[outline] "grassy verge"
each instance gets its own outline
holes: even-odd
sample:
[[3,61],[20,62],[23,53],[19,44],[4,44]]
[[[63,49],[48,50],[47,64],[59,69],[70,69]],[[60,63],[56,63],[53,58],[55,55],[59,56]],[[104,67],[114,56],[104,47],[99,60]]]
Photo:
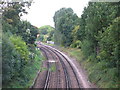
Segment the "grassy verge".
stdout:
[[21,78],[18,78],[11,83],[10,87],[15,88],[29,88],[32,84],[36,76],[38,71],[41,69],[42,69],[42,61],[46,59],[45,58],[40,51],[41,50],[37,50],[36,48],[36,52],[34,56],[35,56],[35,59],[30,61],[26,66],[24,70],[23,69],[23,74],[25,75],[21,76],[19,77]]
[[88,75],[90,82],[91,82],[97,85],[98,87],[103,88],[116,88],[118,87],[117,82],[116,82],[118,78],[114,77],[116,76],[115,74],[117,73],[116,70],[117,72],[116,68],[110,68],[106,67],[105,68],[106,64],[104,61],[100,62],[93,62],[93,60],[87,59],[84,58],[84,55],[83,55],[81,50],[80,49],[66,48],[62,48],[61,50],[67,53],[71,56],[76,58],[81,64],[84,68],[86,70],[87,70]]
[[82,61],[82,60],[84,57],[80,49],[72,48],[67,48],[61,47],[61,51],[68,53],[71,57],[75,57],[77,60]]

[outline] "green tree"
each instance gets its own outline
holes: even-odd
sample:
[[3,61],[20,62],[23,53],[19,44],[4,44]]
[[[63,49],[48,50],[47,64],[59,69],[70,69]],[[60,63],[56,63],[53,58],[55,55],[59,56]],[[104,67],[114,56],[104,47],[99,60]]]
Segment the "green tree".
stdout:
[[74,29],[74,27],[76,24],[78,18],[76,14],[75,14],[71,8],[62,8],[56,12],[54,16],[55,27],[55,31],[56,33],[54,34],[62,34],[62,37],[61,38],[57,38],[56,36],[57,36],[59,35],[55,35],[55,38],[55,39],[59,39],[58,40],[54,40],[58,42],[54,42],[58,44],[59,42],[61,46],[62,45],[66,47],[66,46],[70,46],[72,44],[73,40],[73,38],[71,34],[73,29]]
[[28,47],[24,41],[23,41],[21,37],[15,36],[11,36],[10,39],[14,46],[16,50],[19,54],[21,58],[27,62],[29,58],[29,54]]
[[54,41],[54,31],[51,31],[48,36],[47,41]]
[[84,45],[84,43],[83,39],[87,40],[88,43],[89,41],[89,47],[87,46],[85,44],[85,46],[83,45],[83,47],[85,47],[86,46],[87,49],[90,50],[89,54],[87,55],[93,54],[97,55],[99,52],[100,47],[98,41],[99,43],[99,36],[100,38],[99,34],[100,32],[103,33],[106,29],[112,22],[112,20],[116,17],[117,13],[117,7],[115,6],[111,6],[110,3],[101,3],[93,2],[95,3],[90,2],[88,7],[86,8],[85,9],[83,14],[80,20],[81,20],[80,23],[81,23],[80,26],[80,30],[78,30],[78,36],[77,34],[78,39],[83,41],[83,42]]
[[7,37],[7,36],[3,34],[2,41],[2,81],[3,87],[6,86],[8,86],[10,83],[11,82],[15,79],[17,78],[15,77],[17,77],[21,74],[19,72],[21,71],[21,67],[20,69],[21,65],[21,60],[22,60],[19,54],[14,47],[14,46],[9,39],[9,37]]
[[101,47],[99,55],[100,55],[100,60],[103,60],[109,62],[109,67],[118,67],[119,65],[118,66],[119,62],[118,64],[119,60],[119,51],[120,53],[119,49],[120,51],[119,47],[120,43],[120,38],[119,33],[120,33],[119,29],[120,21],[120,17],[118,17],[114,19],[112,23],[101,36],[101,39],[99,43],[100,43],[100,47]]
[[53,36],[54,32],[54,28],[53,27],[49,25],[47,25],[40,27],[38,30],[38,31],[40,35],[39,40],[42,41],[48,41],[46,40],[51,41],[52,40],[53,42],[53,38],[54,34]]
[[[27,82],[30,77],[28,79],[28,77],[25,73],[26,68],[30,67],[31,58],[32,60],[33,64],[35,61],[33,61],[36,58],[33,56],[35,51],[35,47],[34,43],[37,37],[37,28],[29,23],[30,22],[25,21],[21,21],[20,17],[21,17],[22,14],[26,13],[25,9],[22,8],[29,4],[30,3],[14,2],[5,2],[7,3],[2,2],[0,4],[2,7],[3,11],[2,26],[3,31],[2,44],[2,77],[2,81],[3,87],[11,87],[13,82],[21,84],[22,86],[26,84],[23,82]],[[28,70],[27,73],[29,70],[28,68]]]
[[[72,31],[77,31],[76,33],[74,32],[74,35],[76,35],[75,39],[77,39],[81,41],[81,49],[87,61],[91,63],[91,62],[96,64],[95,65],[90,67],[95,70],[92,70],[88,69],[91,71],[89,76],[90,80],[94,81],[95,82],[100,86],[102,86],[103,81],[106,82],[104,86],[113,88],[118,87],[119,83],[119,77],[120,73],[118,72],[119,60],[119,47],[120,41],[119,33],[120,19],[119,12],[120,4],[118,3],[113,3],[91,2],[87,5],[89,6],[85,8],[82,15],[80,19],[80,26],[79,30],[75,30],[75,29]],[[97,74],[97,72],[101,72],[104,76]],[[97,77],[93,75],[96,73]],[[95,81],[95,79],[100,81]],[[94,78],[95,77],[97,78]]]

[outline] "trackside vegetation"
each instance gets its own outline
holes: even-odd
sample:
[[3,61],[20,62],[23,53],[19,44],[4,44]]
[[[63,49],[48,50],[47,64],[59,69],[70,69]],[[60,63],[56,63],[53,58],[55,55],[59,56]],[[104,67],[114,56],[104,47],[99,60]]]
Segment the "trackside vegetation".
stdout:
[[5,88],[29,88],[32,84],[37,73],[41,67],[42,61],[44,59],[40,51],[40,50],[37,49],[35,43],[37,36],[38,32],[38,28],[32,25],[28,22],[27,21],[23,21],[20,19],[23,14],[27,13],[23,7],[29,7],[30,5],[30,3],[26,2],[16,2],[6,3],[2,2],[4,3],[0,3],[3,9],[2,16],[2,31],[3,29],[2,38],[2,87]]
[[[64,47],[64,51],[75,57],[82,65],[87,71],[90,82],[94,83],[97,87],[102,88],[120,88],[120,73],[119,69],[120,63],[120,2],[89,2],[87,7],[85,7],[81,16],[77,16],[71,8],[61,8],[60,10],[56,11],[53,17],[55,28],[48,25],[43,26],[39,28],[33,26],[30,22],[22,20],[20,17],[27,13],[25,9],[31,7],[31,2],[4,2],[4,0],[0,3],[2,13],[2,17],[1,21],[2,27],[2,35],[0,32],[0,36],[2,39],[2,53],[2,88],[27,88],[31,86],[37,74],[38,70],[43,70],[47,68],[42,68],[42,62],[44,58],[41,52],[36,46],[35,42],[38,41],[46,42],[47,41],[54,41],[55,45]],[[56,69],[53,64],[51,71],[55,72]]]
[[[119,69],[120,64],[119,60],[120,60],[120,35],[120,12],[119,14],[120,7],[120,3],[118,2],[89,2],[87,7],[84,8],[83,14],[79,17],[75,14],[71,8],[61,8],[60,10],[56,11],[54,16],[53,18],[55,23],[54,40],[55,44],[61,46],[75,48],[79,49],[77,50],[68,50],[69,52],[70,53],[76,57],[76,58],[84,63],[84,65],[88,72],[90,81],[96,84],[98,87],[103,88],[118,88],[120,84],[120,73],[118,69]],[[85,58],[81,58],[82,55]]]
[[42,27],[38,28],[38,31],[40,35],[37,39],[37,41],[45,42],[48,41],[53,41],[54,39],[54,35],[53,37],[54,33],[54,28],[53,27],[49,25],[44,25],[46,26],[40,26]]

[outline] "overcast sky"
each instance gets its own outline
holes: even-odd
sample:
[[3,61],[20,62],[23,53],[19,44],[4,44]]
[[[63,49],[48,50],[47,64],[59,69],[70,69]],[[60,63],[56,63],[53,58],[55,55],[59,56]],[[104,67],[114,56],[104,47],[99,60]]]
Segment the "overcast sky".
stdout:
[[82,13],[82,10],[83,12],[85,6],[87,6],[89,0],[33,0],[34,3],[33,3],[28,11],[28,15],[25,15],[22,17],[23,19],[28,21],[31,22],[32,25],[39,27],[46,25],[50,25],[54,27],[53,17],[56,11],[64,7],[66,8],[70,8],[68,7],[72,8],[75,13],[80,17]]

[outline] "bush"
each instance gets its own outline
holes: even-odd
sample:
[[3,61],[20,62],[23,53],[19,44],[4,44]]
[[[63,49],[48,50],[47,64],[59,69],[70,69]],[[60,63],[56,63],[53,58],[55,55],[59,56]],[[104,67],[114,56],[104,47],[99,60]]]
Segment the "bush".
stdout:
[[30,87],[33,83],[34,80],[36,76],[38,71],[43,68],[41,68],[43,58],[42,57],[42,56],[39,50],[35,49],[34,48],[34,53],[32,52],[30,53],[33,53],[33,58],[30,58],[32,59],[27,62],[29,63],[27,63],[22,71],[22,75],[12,82],[9,86],[9,87],[16,88],[26,88]]
[[93,46],[91,42],[87,40],[84,40],[81,45],[81,49],[85,57],[88,58],[92,53],[93,55]]
[[96,84],[100,87],[109,88],[117,88],[118,86],[117,87],[118,83],[117,80],[118,82],[118,78],[116,76],[118,75],[118,71],[117,68],[109,68],[107,67],[108,63],[104,61],[103,61],[96,63],[94,61],[94,65],[93,63],[88,62],[91,64],[89,65],[93,64],[91,67],[90,65],[88,70],[89,72],[89,77],[90,81]]
[[10,39],[14,45],[14,46],[16,50],[20,55],[21,58],[26,61],[29,59],[29,54],[28,47],[24,41],[23,41],[21,37],[17,36],[11,36]]
[[119,60],[119,56],[120,52],[119,54],[120,50],[119,48],[120,42],[120,37],[119,33],[120,31],[118,27],[118,26],[120,23],[120,16],[118,19],[117,17],[114,21],[113,19],[113,22],[106,30],[102,35],[102,38],[100,42],[101,49],[99,55],[101,58],[101,60],[106,60],[110,65],[110,67],[117,67],[117,69],[119,65],[118,64]]
[[15,49],[13,44],[12,44],[7,36],[3,34],[2,43],[2,75],[3,73],[2,78],[3,87],[10,83],[10,82],[18,76],[19,76],[20,67],[21,63],[21,59],[19,54]]
[[79,40],[75,41],[72,45],[71,43],[70,47],[75,48],[81,48],[81,42],[82,41]]
[[2,48],[3,52],[2,53],[2,72],[3,76],[2,79],[3,83],[3,87],[8,87],[11,82],[16,81],[20,78],[26,77],[25,76],[25,74],[23,72],[26,67],[24,66],[28,63],[29,57],[29,53],[28,48],[26,44],[21,38],[21,37],[16,36],[12,36],[9,38],[8,39],[7,34],[4,35],[3,33]]

